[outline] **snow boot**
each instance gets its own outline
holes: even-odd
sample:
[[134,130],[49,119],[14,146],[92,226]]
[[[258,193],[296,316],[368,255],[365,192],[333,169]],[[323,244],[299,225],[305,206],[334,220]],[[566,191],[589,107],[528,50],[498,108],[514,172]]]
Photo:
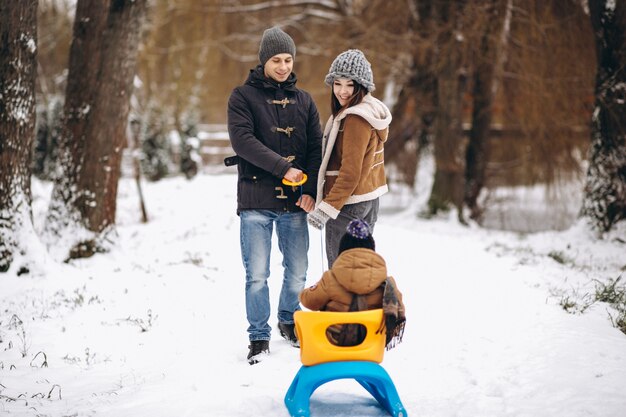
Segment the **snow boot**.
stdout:
[[250,342],[249,348],[249,352],[247,358],[249,364],[252,365],[257,363],[261,361],[265,356],[269,355],[269,340],[255,340]]
[[292,346],[299,348],[300,346],[299,341],[295,332],[295,324],[291,323],[292,324],[278,322],[278,326],[279,332],[282,337],[291,343]]

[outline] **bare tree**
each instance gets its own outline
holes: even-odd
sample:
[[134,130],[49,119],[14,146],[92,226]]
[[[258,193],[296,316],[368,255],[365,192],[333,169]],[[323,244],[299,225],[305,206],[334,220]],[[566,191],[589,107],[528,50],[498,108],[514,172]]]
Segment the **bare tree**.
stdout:
[[467,49],[467,32],[464,28],[464,15],[469,9],[466,1],[438,2],[436,18],[441,29],[437,41],[438,46],[437,61],[437,101],[438,109],[434,129],[435,143],[434,149],[436,172],[428,203],[428,215],[434,215],[441,211],[449,211],[451,204],[457,208],[459,220],[463,221],[462,216],[464,173],[465,164],[464,159],[465,146],[462,128],[462,100],[465,76],[463,51]]
[[[540,2],[518,2],[500,0],[480,1],[468,0],[464,2],[409,2],[408,15],[414,15],[410,27],[416,39],[410,72],[393,110],[394,119],[392,140],[386,148],[386,158],[397,166],[407,184],[413,185],[417,155],[429,138],[434,146],[437,171],[426,216],[456,206],[458,210],[462,200],[469,207],[471,217],[480,220],[483,208],[478,206],[478,197],[483,189],[505,184],[519,185],[532,175],[549,186],[559,179],[570,179],[581,163],[577,146],[578,132],[584,130],[584,123],[579,122],[585,115],[588,56],[587,27],[580,27],[580,13],[572,13],[573,3],[567,9],[560,1]],[[513,37],[503,24],[510,25],[517,18]],[[506,129],[494,131],[492,120],[505,125]],[[509,89],[493,88],[505,82]],[[498,133],[498,142],[494,142],[489,136]],[[503,65],[510,57],[514,58],[511,64]]]
[[581,213],[590,223],[594,229],[600,232],[609,231],[615,223],[626,218],[626,107],[624,103],[626,99],[626,4],[622,2],[600,0],[588,2],[590,15],[596,41],[597,67],[595,98],[595,108],[593,113],[590,158]]
[[0,272],[8,271],[15,258],[16,251],[26,251],[27,247],[21,237],[23,229],[32,228],[32,220],[30,178],[31,174],[30,164],[35,122],[35,93],[37,34],[37,0],[25,0],[17,2],[0,1]]
[[407,31],[414,39],[409,49],[411,56],[411,62],[407,69],[409,73],[407,80],[403,82],[393,109],[394,122],[393,127],[393,140],[388,141],[385,148],[385,158],[387,163],[395,165],[398,169],[399,179],[413,188],[421,152],[426,148],[433,133],[433,127],[437,112],[437,79],[436,68],[433,64],[436,54],[436,42],[437,26],[435,17],[433,16],[435,7],[431,2],[410,1],[407,15],[409,18]]
[[65,120],[64,131],[58,147],[63,172],[55,182],[46,224],[46,238],[64,250],[69,249],[68,258],[87,257],[106,248],[106,242],[114,230],[116,208],[117,186],[120,175],[122,151],[127,141],[126,133],[141,26],[146,10],[146,0],[78,0],[77,5],[70,56],[64,116]]
[[[465,178],[465,156],[466,140],[463,133],[463,96],[467,87],[467,74],[473,57],[471,51],[477,50],[475,56],[482,54],[478,40],[486,31],[482,27],[492,27],[493,23],[486,20],[490,10],[480,2],[470,1],[459,1],[455,2],[441,1],[429,2],[413,1],[408,3],[408,30],[415,41],[411,50],[411,61],[410,74],[404,82],[394,109],[394,135],[386,150],[388,161],[396,165],[404,176],[403,181],[412,186],[419,159],[418,155],[429,141],[433,143],[436,168],[435,176],[425,215],[429,216],[456,206],[461,221]],[[490,37],[497,30],[491,28]]]
[[486,6],[487,20],[474,62],[473,81],[473,97],[472,118],[466,155],[465,178],[464,201],[470,211],[470,218],[480,220],[483,214],[478,204],[478,196],[485,185],[486,175],[486,169],[490,156],[490,150],[489,133],[491,128],[492,114],[492,107],[495,95],[496,77],[496,72],[502,52],[503,41],[502,36],[506,21],[510,18],[510,11],[512,0],[490,0]]

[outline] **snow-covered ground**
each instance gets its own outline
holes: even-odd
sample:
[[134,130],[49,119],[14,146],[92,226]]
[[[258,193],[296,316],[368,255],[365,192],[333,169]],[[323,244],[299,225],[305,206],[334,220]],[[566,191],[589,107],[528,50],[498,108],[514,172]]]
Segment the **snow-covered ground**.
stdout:
[[[258,365],[248,366],[243,271],[239,253],[238,219],[235,213],[235,175],[231,172],[215,175],[203,174],[190,181],[178,177],[143,185],[150,222],[142,225],[133,181],[121,180],[118,209],[119,243],[112,252],[65,264],[52,261],[42,253],[30,275],[0,275],[0,414],[13,416],[218,417],[289,416],[282,400],[300,365],[298,351],[274,333],[270,356]],[[597,282],[620,277],[626,265],[626,230],[624,225],[601,241],[594,240],[580,224],[565,231],[524,235],[462,226],[450,219],[421,220],[412,208],[394,209],[395,196],[383,196],[383,210],[376,228],[377,249],[387,260],[389,269],[404,294],[408,318],[404,342],[386,354],[383,365],[393,379],[409,416],[450,417],[502,416],[531,417],[622,417],[626,415],[626,336],[611,325],[609,305],[597,302],[581,314],[569,314],[560,306],[566,294],[590,294]],[[312,416],[383,416],[387,413],[353,380],[337,380],[322,386],[311,397]],[[321,233],[311,228],[309,286],[322,275]],[[40,227],[50,189],[47,184],[33,183],[36,227]],[[282,271],[276,247],[270,284],[275,309]]]

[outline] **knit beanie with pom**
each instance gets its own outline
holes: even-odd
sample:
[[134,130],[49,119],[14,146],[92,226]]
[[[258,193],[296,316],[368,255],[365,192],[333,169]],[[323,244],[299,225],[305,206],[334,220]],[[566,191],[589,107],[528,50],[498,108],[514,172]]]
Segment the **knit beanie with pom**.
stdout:
[[371,228],[366,221],[359,219],[354,219],[347,225],[346,232],[342,237],[340,241],[338,254],[340,254],[346,250],[356,248],[365,248],[375,250],[375,242],[373,238]]
[[335,79],[340,78],[346,78],[357,82],[367,89],[368,92],[375,91],[375,86],[371,66],[362,51],[355,49],[350,49],[339,54],[332,63],[329,69],[329,73],[325,76],[325,85],[332,86]]

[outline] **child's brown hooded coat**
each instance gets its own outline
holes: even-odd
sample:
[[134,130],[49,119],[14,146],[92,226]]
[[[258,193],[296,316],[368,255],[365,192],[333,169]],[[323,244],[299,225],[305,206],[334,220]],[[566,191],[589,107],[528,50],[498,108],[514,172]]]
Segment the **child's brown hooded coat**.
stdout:
[[[383,308],[385,314],[381,329],[387,327],[387,347],[391,349],[402,337],[405,317],[402,296],[393,278],[387,275],[386,263],[382,257],[373,250],[366,248],[353,248],[341,252],[333,264],[331,269],[325,272],[318,283],[302,291],[299,296],[300,301],[304,307],[314,310],[319,310],[345,312],[349,311],[355,295],[363,295],[362,299],[357,301],[358,306],[355,310],[366,310]],[[334,325],[328,328],[326,333],[328,338],[338,345],[350,346],[360,343],[365,335],[360,333],[358,326]]]
[[[382,307],[384,289],[382,285],[388,277],[395,284],[392,277],[387,276],[386,263],[380,255],[371,249],[361,248],[354,248],[342,252],[337,258],[331,269],[325,272],[319,282],[301,292],[299,298],[303,306],[312,310],[319,310],[348,312],[354,294],[364,294],[368,309],[374,309]],[[402,295],[398,290],[398,299],[402,304]]]

